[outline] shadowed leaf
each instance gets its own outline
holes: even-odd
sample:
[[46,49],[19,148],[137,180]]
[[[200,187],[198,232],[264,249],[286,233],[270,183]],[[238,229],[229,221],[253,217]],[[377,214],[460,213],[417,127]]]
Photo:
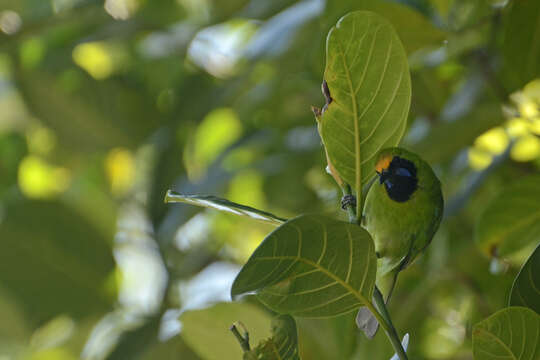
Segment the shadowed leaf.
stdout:
[[540,246],[539,244],[536,249],[528,259],[521,269],[513,284],[510,297],[509,306],[521,306],[528,307],[540,314]]
[[506,187],[499,196],[494,199],[480,217],[476,227],[476,240],[482,250],[489,255],[506,256],[518,251],[540,239],[540,186],[540,175],[532,175]]
[[488,318],[475,325],[473,331],[473,355],[476,360],[510,359],[519,360],[534,360],[539,358],[540,354],[540,316],[530,309],[519,307],[511,307],[499,311]]
[[263,341],[254,349],[244,354],[244,360],[299,360],[298,347],[297,330],[295,320],[289,315],[281,315],[272,320],[272,336],[270,339]]
[[322,317],[339,315],[356,309],[369,302],[372,296],[376,274],[376,259],[373,242],[369,234],[359,226],[327,218],[320,215],[304,215],[287,222],[271,233],[255,251],[234,281],[231,292],[233,296],[257,290],[259,299],[276,312],[308,317]]

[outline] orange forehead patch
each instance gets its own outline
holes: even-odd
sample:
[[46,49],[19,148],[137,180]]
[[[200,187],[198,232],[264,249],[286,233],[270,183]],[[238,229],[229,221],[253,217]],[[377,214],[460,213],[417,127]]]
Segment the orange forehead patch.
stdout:
[[376,171],[380,173],[388,168],[392,160],[392,156],[388,155],[379,159],[375,167]]

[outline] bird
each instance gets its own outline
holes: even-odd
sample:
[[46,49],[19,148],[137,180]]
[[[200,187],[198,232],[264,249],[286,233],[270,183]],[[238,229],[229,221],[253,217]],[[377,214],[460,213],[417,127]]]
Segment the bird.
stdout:
[[[368,231],[374,242],[377,259],[377,286],[386,288],[386,303],[389,299],[396,284],[398,274],[413,262],[427,247],[431,242],[440,224],[443,214],[444,202],[441,187],[441,183],[428,163],[414,153],[399,147],[382,149],[376,156],[374,169],[377,177],[368,192],[365,200],[361,225]],[[366,325],[369,320],[373,332],[374,319],[369,319],[367,309],[362,309],[357,317],[357,324],[361,327]]]

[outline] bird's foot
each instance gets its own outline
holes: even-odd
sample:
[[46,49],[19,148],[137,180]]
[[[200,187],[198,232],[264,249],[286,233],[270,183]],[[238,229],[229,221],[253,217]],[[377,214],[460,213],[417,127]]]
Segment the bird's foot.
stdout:
[[341,200],[341,208],[344,210],[346,210],[349,206],[356,207],[356,198],[354,195],[350,195],[350,194],[348,195],[344,195]]

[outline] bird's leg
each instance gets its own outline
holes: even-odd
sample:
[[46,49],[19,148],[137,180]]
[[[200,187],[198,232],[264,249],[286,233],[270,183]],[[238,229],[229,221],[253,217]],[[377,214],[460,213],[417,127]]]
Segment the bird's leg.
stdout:
[[353,207],[356,207],[356,198],[355,196],[351,194],[346,194],[348,195],[344,195],[341,200],[341,208],[346,211],[349,206]]

